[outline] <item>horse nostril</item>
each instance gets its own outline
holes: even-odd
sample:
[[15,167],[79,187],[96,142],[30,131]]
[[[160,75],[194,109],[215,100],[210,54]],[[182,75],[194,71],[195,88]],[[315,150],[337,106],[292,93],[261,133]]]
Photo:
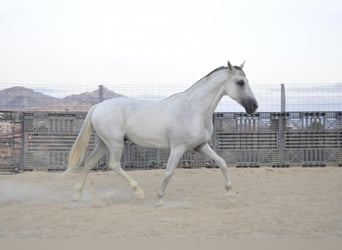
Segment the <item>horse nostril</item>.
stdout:
[[256,110],[257,110],[258,106],[258,104],[256,103],[253,104],[253,109]]

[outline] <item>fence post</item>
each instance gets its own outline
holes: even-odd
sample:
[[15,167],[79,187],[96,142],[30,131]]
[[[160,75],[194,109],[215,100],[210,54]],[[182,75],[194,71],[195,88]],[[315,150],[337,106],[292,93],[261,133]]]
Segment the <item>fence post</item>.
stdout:
[[23,112],[22,111],[20,115],[21,119],[21,129],[22,145],[20,159],[20,169],[23,170],[24,170],[25,166],[25,154],[26,144],[26,140],[25,129],[26,131],[25,124],[25,113]]
[[285,85],[283,84],[281,84],[281,113],[279,119],[279,145],[279,160],[280,166],[284,166],[285,165],[284,158],[284,126],[285,116],[286,106],[285,89]]
[[99,95],[99,102],[102,102],[104,99],[104,90],[103,85],[99,85],[98,87]]

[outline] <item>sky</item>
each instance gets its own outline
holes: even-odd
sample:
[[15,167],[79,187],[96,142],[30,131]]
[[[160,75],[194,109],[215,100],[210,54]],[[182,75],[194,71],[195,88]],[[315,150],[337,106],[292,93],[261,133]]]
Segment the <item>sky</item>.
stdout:
[[246,60],[245,71],[252,86],[256,88],[268,85],[291,84],[297,83],[315,85],[342,83],[342,0],[250,0],[240,1],[206,0],[174,0],[170,1],[152,0],[91,1],[85,0],[0,0],[0,88],[13,84],[38,87],[55,86],[96,86],[100,84],[117,84],[130,86],[161,85],[191,85],[215,68],[226,64],[228,60],[237,66]]

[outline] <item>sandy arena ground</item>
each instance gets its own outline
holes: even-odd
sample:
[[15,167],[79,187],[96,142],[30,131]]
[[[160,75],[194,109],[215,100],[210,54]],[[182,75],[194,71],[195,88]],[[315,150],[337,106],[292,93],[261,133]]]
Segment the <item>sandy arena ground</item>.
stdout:
[[184,238],[227,239],[244,238],[291,239],[304,238],[309,239],[342,238],[342,168],[328,167],[327,168],[249,169],[229,168],[235,194],[228,198],[224,193],[222,176],[218,169],[177,169],[168,187],[163,207],[155,207],[157,191],[163,175],[163,170],[143,170],[127,172],[139,182],[145,191],[146,197],[143,201],[136,200],[128,184],[112,172],[91,173],[86,186],[82,201],[78,204],[71,201],[74,186],[80,175],[76,173],[64,178],[60,173],[30,172],[14,175],[0,175],[0,238],[16,238],[20,239],[35,238],[85,238],[83,237],[139,239],[167,238],[171,239]]

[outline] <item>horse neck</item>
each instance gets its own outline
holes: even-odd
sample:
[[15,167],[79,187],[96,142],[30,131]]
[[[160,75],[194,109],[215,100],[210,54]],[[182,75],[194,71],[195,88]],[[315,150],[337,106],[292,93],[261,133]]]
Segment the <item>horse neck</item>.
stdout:
[[185,93],[191,101],[191,102],[195,107],[200,109],[202,112],[207,114],[211,116],[214,112],[219,102],[225,93],[224,83],[225,83],[227,79],[227,75],[223,72],[217,72],[202,79],[198,82],[193,85],[192,87],[185,91]]

